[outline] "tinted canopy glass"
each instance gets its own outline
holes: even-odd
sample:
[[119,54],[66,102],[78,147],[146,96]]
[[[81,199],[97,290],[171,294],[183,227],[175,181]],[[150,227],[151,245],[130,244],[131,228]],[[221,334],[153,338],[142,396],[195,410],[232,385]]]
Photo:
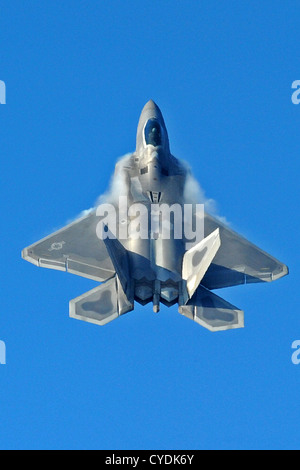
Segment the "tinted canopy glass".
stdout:
[[149,120],[146,125],[145,130],[145,140],[147,145],[160,146],[162,142],[162,137],[161,128],[159,122],[155,119],[149,119]]

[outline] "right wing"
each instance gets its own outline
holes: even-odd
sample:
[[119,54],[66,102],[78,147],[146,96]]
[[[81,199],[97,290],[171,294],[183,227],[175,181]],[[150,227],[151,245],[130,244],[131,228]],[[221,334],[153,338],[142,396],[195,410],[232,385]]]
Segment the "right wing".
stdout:
[[208,289],[214,289],[233,286],[247,283],[268,282],[278,279],[288,274],[288,267],[247,240],[226,226],[210,215],[206,213],[204,222],[205,238],[219,227],[220,232],[221,246],[206,273],[201,284]]
[[101,282],[111,278],[115,275],[115,269],[106,248],[104,241],[98,238],[96,231],[97,225],[100,220],[96,215],[96,210],[77,220],[29,247],[25,248],[22,253],[22,257],[26,260],[38,266],[57,270],[66,271],[84,277]]

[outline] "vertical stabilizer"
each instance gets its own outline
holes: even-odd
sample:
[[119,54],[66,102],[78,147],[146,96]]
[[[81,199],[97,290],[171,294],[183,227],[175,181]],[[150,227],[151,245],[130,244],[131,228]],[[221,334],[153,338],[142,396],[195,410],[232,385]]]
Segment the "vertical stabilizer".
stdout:
[[185,253],[183,260],[182,274],[182,278],[187,281],[187,290],[190,298],[191,298],[199,285],[213,260],[221,245],[221,242],[219,229],[217,229],[207,237],[200,242],[195,246]]

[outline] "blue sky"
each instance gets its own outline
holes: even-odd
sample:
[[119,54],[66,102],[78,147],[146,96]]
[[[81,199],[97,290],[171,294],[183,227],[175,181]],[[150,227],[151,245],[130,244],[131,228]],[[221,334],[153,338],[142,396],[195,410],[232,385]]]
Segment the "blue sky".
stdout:
[[[0,28],[0,77],[7,85],[7,104],[0,107],[2,244],[0,339],[7,344],[7,365],[0,365],[0,449],[79,449],[253,449],[299,448],[299,404],[300,368],[291,363],[291,343],[300,338],[299,287],[299,147],[300,107],[291,104],[291,83],[300,78],[299,43],[299,5],[297,1],[130,1],[10,1],[1,3]],[[212,334],[178,314],[175,307],[154,315],[150,306],[136,310],[103,328],[68,319],[68,301],[95,286],[94,282],[64,273],[37,268],[21,259],[21,250],[61,226],[92,204],[107,188],[117,157],[134,150],[136,129],[141,108],[151,97],[160,105],[167,125],[173,154],[188,161],[209,198],[217,200],[219,212],[229,220],[233,228],[290,266],[290,276],[273,284],[236,287],[219,293],[228,301],[245,310],[246,329]]]

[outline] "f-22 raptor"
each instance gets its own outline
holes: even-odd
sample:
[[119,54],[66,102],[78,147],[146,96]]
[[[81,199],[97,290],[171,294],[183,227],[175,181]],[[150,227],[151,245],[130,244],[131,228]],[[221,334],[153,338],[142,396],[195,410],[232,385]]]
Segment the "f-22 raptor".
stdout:
[[[147,209],[149,215],[145,218],[144,237],[121,237],[120,232],[137,218],[138,214],[130,213],[127,218],[121,217],[119,203],[108,195],[105,204],[111,203],[115,210],[116,221],[113,230],[104,214],[95,209],[91,212],[53,234],[23,250],[22,257],[37,266],[68,272],[98,281],[100,285],[70,302],[70,317],[103,325],[134,309],[135,301],[145,305],[152,301],[154,312],[158,312],[161,303],[169,307],[178,304],[180,313],[211,331],[218,331],[244,327],[244,312],[218,296],[212,290],[249,283],[270,282],[288,274],[289,268],[236,233],[218,219],[202,211],[203,235],[200,241],[196,239],[193,245],[184,232],[181,236],[175,236],[174,218],[169,224],[170,237],[163,237],[161,227],[165,220],[159,220],[157,229],[148,224],[152,205],[158,207],[163,204],[169,206],[176,204],[183,208],[186,198],[189,170],[171,154],[167,130],[159,107],[151,100],[144,106],[138,125],[135,152],[116,165],[114,178],[122,181],[122,193],[127,199],[129,207],[138,203]],[[194,210],[192,227],[202,215]]]

